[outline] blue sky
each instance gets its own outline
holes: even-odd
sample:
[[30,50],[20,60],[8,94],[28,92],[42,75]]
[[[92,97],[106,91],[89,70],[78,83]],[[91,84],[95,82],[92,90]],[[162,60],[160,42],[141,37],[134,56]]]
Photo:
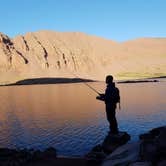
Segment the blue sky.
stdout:
[[83,32],[94,35],[118,41],[124,41],[140,37],[166,37],[166,0],[5,0],[1,0],[0,5],[0,31],[12,37],[18,34],[23,34],[27,32],[42,30],[69,31],[76,31]]

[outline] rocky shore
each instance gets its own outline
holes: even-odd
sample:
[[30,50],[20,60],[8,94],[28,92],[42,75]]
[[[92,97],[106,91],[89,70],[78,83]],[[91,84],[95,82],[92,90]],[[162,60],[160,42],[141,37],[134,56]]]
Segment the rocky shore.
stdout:
[[138,142],[132,143],[128,143],[118,148],[106,157],[103,161],[102,166],[128,166],[166,166],[166,126],[162,126],[164,127],[159,127],[151,130],[148,132],[144,134],[140,135],[139,140]]
[[77,158],[65,157],[61,157],[57,155],[56,149],[51,147],[43,151],[30,149],[28,150],[26,149],[22,150],[16,149],[0,148],[0,166],[23,166],[21,165],[28,166],[66,166],[70,165],[75,166],[87,166],[85,165],[94,166],[100,166],[98,165],[105,166],[166,166],[166,126],[153,129],[148,132],[141,135],[139,141],[132,143],[127,143],[130,139],[130,135],[125,132],[121,132],[117,135],[112,135],[108,133],[102,144],[96,146],[88,153],[83,157]]

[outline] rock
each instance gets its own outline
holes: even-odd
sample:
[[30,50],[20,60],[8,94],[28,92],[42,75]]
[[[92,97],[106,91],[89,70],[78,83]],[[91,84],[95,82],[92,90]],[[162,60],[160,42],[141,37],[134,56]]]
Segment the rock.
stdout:
[[100,152],[103,151],[103,148],[100,144],[98,145],[93,148],[92,147],[92,151],[96,152]]
[[55,158],[56,156],[56,149],[52,147],[51,147],[49,148],[48,148],[44,151],[42,155],[44,156],[42,157],[49,158]]
[[140,150],[140,154],[141,160],[146,161],[150,161],[155,162],[157,154],[157,147],[154,140],[145,140],[141,143]]
[[42,152],[43,151],[37,150],[33,152],[32,151],[32,156],[33,160],[38,160],[52,158],[56,158],[56,149],[52,147],[48,148]]
[[160,161],[157,165],[158,166],[166,166],[166,160],[162,160],[164,161]]
[[33,152],[32,157],[33,160],[39,160],[43,158],[43,155],[41,151],[39,150],[37,150]]
[[144,134],[140,136],[140,138],[142,141],[140,151],[140,159],[143,161],[149,161],[155,164],[166,158],[166,126],[162,126],[164,127],[159,127],[151,130],[147,133]]
[[130,166],[152,166],[152,163],[150,162],[136,162],[129,165]]
[[165,129],[164,127],[158,136],[157,141],[158,143],[158,147],[161,148],[166,149],[166,126]]
[[17,153],[19,151],[12,149],[4,148],[0,148],[0,158],[3,157],[5,157],[13,155]]
[[164,131],[162,130],[165,130],[166,128],[166,126],[162,126],[162,127],[155,128],[151,130],[150,129],[150,133],[154,135],[155,136],[157,136]]
[[166,133],[165,129],[166,131],[166,126],[161,127],[155,128],[151,130],[147,133],[142,134],[138,137],[142,140],[145,139],[153,139],[160,135],[164,133]]
[[112,152],[118,147],[126,143],[130,138],[130,136],[125,132],[118,132],[120,133],[115,135],[111,134],[108,134],[101,145],[98,145],[93,148],[89,153],[85,155],[85,159],[88,161],[91,161],[100,162],[105,159],[106,155],[111,153]]
[[158,160],[162,160],[166,159],[166,128],[164,129],[163,130],[160,134],[156,140],[157,148],[157,152],[158,156],[157,154]]
[[52,158],[55,158],[56,156],[56,149],[54,148],[49,148],[44,151],[30,149],[30,150],[25,149],[21,150],[17,149],[19,150],[4,148],[0,148],[0,166],[21,166],[28,163],[29,161],[40,160]]
[[118,148],[108,156],[106,158],[103,162],[102,166],[116,166],[118,165],[127,166],[132,163],[138,160],[139,158],[140,142],[136,142],[138,143],[132,143],[124,145],[122,145],[122,146]]
[[85,159],[89,162],[95,162],[100,163],[106,156],[106,154],[105,154],[101,145],[98,145],[94,147],[89,153],[85,155]]
[[102,144],[103,149],[106,153],[110,153],[112,152],[118,147],[127,143],[130,139],[130,135],[126,132],[119,132],[119,134],[114,134],[116,135],[112,134],[108,134],[104,140]]
[[140,140],[147,139],[154,139],[155,137],[153,134],[149,133],[144,133],[146,134],[142,134],[139,136]]

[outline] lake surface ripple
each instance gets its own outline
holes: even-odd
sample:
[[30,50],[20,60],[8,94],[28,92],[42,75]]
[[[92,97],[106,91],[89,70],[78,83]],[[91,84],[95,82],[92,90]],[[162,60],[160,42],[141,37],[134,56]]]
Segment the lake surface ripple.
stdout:
[[[22,86],[0,87],[0,147],[21,148],[25,148],[44,149],[51,146],[57,148],[57,152],[61,155],[76,156],[83,155],[89,151],[94,146],[102,142],[108,131],[108,124],[105,115],[105,107],[103,103],[95,99],[97,95],[82,83],[77,83],[75,84],[38,85]],[[121,110],[117,110],[117,117],[119,124],[120,131],[127,131],[132,137],[131,141],[137,141],[140,133],[144,133],[150,129],[156,127],[166,124],[166,82],[164,78],[161,82],[156,82],[133,84],[119,84],[117,85],[120,90],[121,96]],[[105,84],[101,82],[95,83],[88,83],[102,93],[105,88]]]

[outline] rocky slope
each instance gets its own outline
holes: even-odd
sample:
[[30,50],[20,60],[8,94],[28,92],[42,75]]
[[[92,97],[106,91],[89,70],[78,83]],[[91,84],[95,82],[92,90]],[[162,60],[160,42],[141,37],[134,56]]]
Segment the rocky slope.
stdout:
[[142,38],[120,43],[105,39],[76,32],[65,32],[43,31],[28,33],[23,36],[19,35],[12,39],[0,32],[0,84],[11,83],[20,80],[29,78],[50,77],[63,77],[68,78],[75,77],[73,73],[83,78],[102,80],[108,74],[113,74],[118,79],[142,78],[147,77],[162,76],[166,75],[166,38]]

